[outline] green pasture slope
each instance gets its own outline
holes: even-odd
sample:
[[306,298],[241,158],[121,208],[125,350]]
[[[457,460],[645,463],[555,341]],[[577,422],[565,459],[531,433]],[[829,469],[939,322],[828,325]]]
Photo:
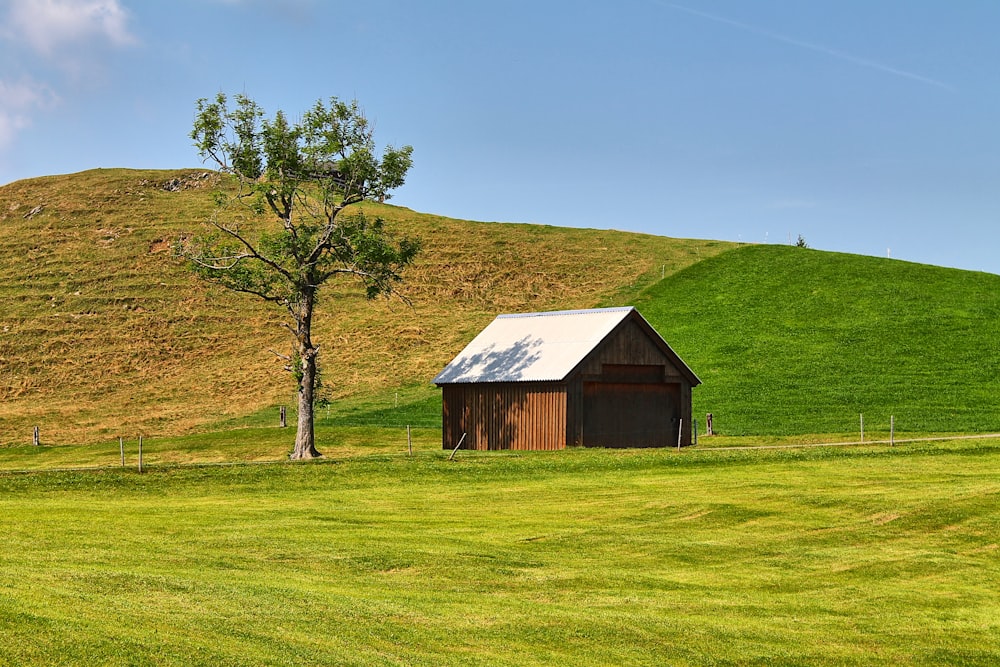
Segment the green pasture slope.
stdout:
[[[371,213],[385,216],[397,233],[420,237],[425,249],[403,283],[414,308],[365,300],[335,285],[316,324],[338,425],[439,424],[440,397],[427,383],[497,313],[635,304],[705,382],[694,393],[696,415],[713,412],[718,431],[730,436],[783,437],[856,433],[861,412],[872,436],[887,434],[891,415],[902,433],[1000,432],[1000,276],[777,245],[746,246],[608,231],[462,221],[373,203]],[[138,435],[172,437],[224,428],[290,400],[290,384],[269,349],[284,350],[289,343],[277,310],[251,298],[201,284],[170,252],[172,244],[211,216],[216,177],[203,171],[94,170],[0,186],[0,222],[9,233],[0,255],[0,445],[29,442],[32,427],[39,424],[45,444],[92,444]]]
[[466,665],[997,664],[1000,659],[1000,513],[1000,440],[960,444],[772,451],[671,450],[460,453],[455,462],[429,444],[413,456],[377,454],[315,463],[174,468],[0,475],[0,665]]
[[694,392],[695,414],[713,413],[716,429],[727,435],[780,435],[857,433],[862,412],[870,434],[887,435],[892,415],[898,430],[913,433],[1000,432],[1000,276],[883,259],[782,246],[744,246],[702,261],[654,285],[633,302],[704,381]]
[[[694,391],[694,409],[704,434],[704,413],[712,412],[717,433],[754,442],[859,438],[860,414],[864,414],[867,439],[889,438],[890,418],[895,418],[896,432],[904,437],[956,433],[1000,433],[1000,276],[885,259],[774,245],[739,246],[691,265],[643,289],[605,300],[603,305],[634,304],[705,382]],[[385,394],[374,401],[352,400],[336,406],[334,423],[393,426],[438,424],[441,398],[426,386],[404,392],[404,404],[393,407]],[[715,442],[733,442],[732,438],[717,438]]]

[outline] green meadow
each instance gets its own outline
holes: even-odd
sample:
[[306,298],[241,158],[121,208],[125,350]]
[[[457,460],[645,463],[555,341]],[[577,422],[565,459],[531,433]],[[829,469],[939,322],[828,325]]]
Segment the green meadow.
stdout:
[[348,665],[860,664],[987,665],[1000,662],[1000,514],[1000,440],[889,447],[754,451],[592,450],[520,454],[459,452],[454,461],[425,441],[415,453],[369,453],[315,463],[152,468],[0,475],[0,560],[0,664],[91,665],[343,664]]
[[869,433],[887,438],[893,416],[899,433],[1000,433],[1000,276],[896,261],[783,246],[744,246],[699,262],[654,285],[631,301],[705,382],[694,391],[695,414],[713,413],[716,430],[726,435],[779,436],[859,433],[861,413]]

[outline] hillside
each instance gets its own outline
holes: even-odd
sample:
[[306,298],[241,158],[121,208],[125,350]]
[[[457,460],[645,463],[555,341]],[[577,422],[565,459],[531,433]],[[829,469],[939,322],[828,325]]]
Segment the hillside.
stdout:
[[887,433],[894,415],[898,430],[914,432],[1000,432],[1000,276],[876,258],[817,251],[784,246],[745,246],[700,262],[655,285],[634,302],[705,382],[694,391],[695,415],[713,412],[716,428],[725,434],[777,435],[857,432],[860,412],[865,414],[866,429]]
[[[197,281],[170,251],[178,236],[195,232],[211,213],[216,176],[200,170],[164,171],[97,170],[22,181],[0,187],[0,304],[0,444],[29,443],[31,426],[41,425],[43,443],[79,443],[124,436],[181,434],[291,401],[292,385],[271,350],[287,351],[287,333],[280,326],[281,312],[246,296],[231,294]],[[733,246],[717,242],[680,240],[619,232],[461,221],[385,205],[366,205],[366,211],[385,217],[397,233],[420,237],[425,248],[403,287],[414,307],[397,302],[369,302],[340,286],[328,291],[319,313],[315,339],[321,343],[327,390],[332,399],[392,394],[395,388],[422,387],[496,312],[587,307],[624,302],[660,278]]]
[[[334,422],[437,424],[440,402],[427,382],[498,312],[635,304],[705,382],[694,393],[696,415],[713,412],[717,431],[727,435],[782,436],[855,433],[862,412],[870,435],[887,433],[892,415],[900,432],[1000,432],[1000,376],[1000,276],[783,246],[744,246],[607,231],[462,221],[374,203],[366,209],[387,219],[395,233],[419,236],[425,247],[403,286],[412,308],[398,301],[369,303],[342,284],[327,291],[317,324],[328,397],[335,400]],[[272,351],[289,349],[280,312],[254,299],[202,284],[171,254],[174,240],[198,230],[210,214],[218,176],[201,171],[98,170],[13,183],[0,188],[0,300],[0,444],[28,443],[32,425],[40,425],[45,443],[82,443],[140,434],[166,436],[246,422],[248,416],[292,399],[292,385]]]

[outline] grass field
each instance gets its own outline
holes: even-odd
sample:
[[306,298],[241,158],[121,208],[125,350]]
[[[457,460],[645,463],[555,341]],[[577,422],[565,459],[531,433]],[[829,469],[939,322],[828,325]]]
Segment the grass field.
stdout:
[[886,434],[894,415],[898,432],[1000,432],[1000,373],[1000,276],[889,260],[780,246],[746,246],[702,261],[649,288],[633,302],[705,382],[694,391],[695,415],[712,412],[718,432],[730,435],[858,434],[859,414],[864,414],[867,428]]
[[571,450],[554,453],[460,453],[455,462],[423,440],[413,458],[381,449],[314,464],[245,465],[202,468],[155,467],[142,476],[131,470],[0,474],[0,647],[0,664],[209,665],[272,664],[426,665],[637,664],[996,664],[1000,659],[1000,514],[1000,441],[918,446],[745,452]]

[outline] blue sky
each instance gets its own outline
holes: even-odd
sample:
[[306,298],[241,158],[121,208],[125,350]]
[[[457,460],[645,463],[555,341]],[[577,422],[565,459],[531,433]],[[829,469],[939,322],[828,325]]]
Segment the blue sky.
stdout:
[[244,91],[272,112],[280,107],[293,117],[322,97],[357,98],[376,125],[379,142],[414,146],[414,168],[393,202],[419,210],[469,219],[630,230],[669,236],[786,244],[801,234],[812,247],[1000,273],[1000,2],[986,0],[619,0],[613,3],[552,0],[485,2],[378,0],[347,2],[338,0],[0,0],[0,182],[99,167],[175,168],[201,165],[188,137],[197,98]]

